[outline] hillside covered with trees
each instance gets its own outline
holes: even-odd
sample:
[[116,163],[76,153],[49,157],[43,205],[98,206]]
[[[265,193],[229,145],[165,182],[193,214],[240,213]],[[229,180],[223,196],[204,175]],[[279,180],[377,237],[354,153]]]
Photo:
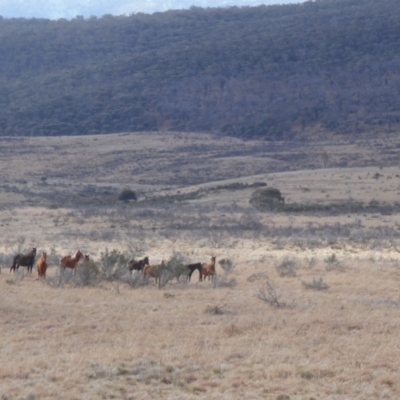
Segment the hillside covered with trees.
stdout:
[[204,9],[193,7],[189,10],[115,17],[89,18],[78,17],[72,20],[18,19],[0,19],[0,135],[60,135],[162,130],[181,131],[209,131],[250,138],[275,139],[297,137],[309,132],[352,134],[397,131],[400,127],[400,3],[396,0],[317,0],[295,5],[216,9]]

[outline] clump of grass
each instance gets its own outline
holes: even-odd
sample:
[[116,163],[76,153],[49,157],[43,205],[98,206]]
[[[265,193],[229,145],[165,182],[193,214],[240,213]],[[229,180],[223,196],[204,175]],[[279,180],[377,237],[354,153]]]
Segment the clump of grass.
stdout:
[[215,288],[234,288],[237,284],[237,280],[234,278],[230,278],[225,275],[221,276],[215,275],[213,281],[212,281],[214,289]]
[[268,277],[267,272],[262,272],[254,274],[253,274],[247,278],[247,281],[251,282],[255,282],[257,280],[268,279]]
[[288,276],[292,277],[296,276],[296,271],[298,268],[296,260],[285,258],[282,262],[275,267],[276,270],[278,274],[282,277]]
[[212,315],[221,315],[225,314],[225,312],[221,307],[217,306],[207,306],[205,312]]
[[329,289],[329,285],[328,285],[324,282],[322,277],[321,277],[317,280],[316,281],[314,277],[313,280],[313,281],[309,283],[302,281],[302,283],[307,289],[320,290],[325,290]]
[[335,254],[336,253],[332,253],[331,256],[327,257],[324,261],[326,265],[326,270],[329,271],[337,269],[341,269],[342,267],[341,263],[340,263]]

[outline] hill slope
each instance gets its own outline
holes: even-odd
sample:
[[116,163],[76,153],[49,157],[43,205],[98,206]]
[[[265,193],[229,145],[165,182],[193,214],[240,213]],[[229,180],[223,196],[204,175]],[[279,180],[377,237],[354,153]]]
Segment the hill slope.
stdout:
[[306,132],[354,133],[398,130],[400,123],[400,21],[400,3],[394,0],[321,0],[297,5],[218,9],[191,8],[187,11],[173,11],[151,15],[138,14],[128,17],[110,17],[53,21],[37,19],[0,19],[0,135],[41,135],[80,134],[154,130],[215,131],[230,135],[276,139],[302,135]]

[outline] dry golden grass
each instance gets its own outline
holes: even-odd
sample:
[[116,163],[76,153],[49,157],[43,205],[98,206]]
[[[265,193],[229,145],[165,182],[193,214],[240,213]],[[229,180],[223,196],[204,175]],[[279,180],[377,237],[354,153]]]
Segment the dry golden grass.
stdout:
[[[145,136],[139,134],[78,138],[24,139],[23,143],[0,140],[4,152],[0,161],[3,181],[0,194],[1,273],[0,278],[0,396],[4,399],[305,399],[398,399],[400,395],[399,360],[400,299],[398,290],[400,275],[399,239],[380,232],[383,227],[395,232],[400,225],[399,215],[364,214],[314,215],[259,214],[247,202],[253,189],[211,191],[184,204],[145,206],[117,205],[110,200],[121,187],[128,186],[139,192],[141,198],[194,191],[227,183],[264,181],[280,189],[287,200],[305,203],[355,200],[394,203],[397,199],[400,169],[391,162],[392,153],[379,140],[339,145],[324,144],[310,148],[310,161],[299,156],[306,148],[285,148],[252,157],[256,143],[180,134]],[[24,250],[34,245],[49,253],[49,281],[57,272],[57,256],[80,248],[97,260],[106,247],[148,255],[153,263],[169,258],[174,250],[182,253],[188,261],[207,262],[212,254],[235,261],[236,267],[231,274],[238,284],[231,288],[215,287],[208,281],[199,284],[196,271],[190,284],[172,282],[160,291],[151,285],[140,288],[103,282],[94,287],[77,288],[70,285],[55,288],[38,279],[35,270],[32,276],[9,274],[10,259],[17,250]],[[265,286],[268,278],[287,307],[276,308],[256,296]],[[309,169],[322,149],[329,149],[332,169]],[[27,145],[36,152],[42,147],[44,156],[28,163],[18,162]],[[276,267],[287,258],[296,266],[294,276],[281,276]],[[320,278],[330,287],[325,290],[308,289],[304,284]],[[292,167],[300,171],[276,172],[277,166],[288,169],[291,154],[298,157]],[[384,169],[371,165],[373,155],[380,151]],[[226,153],[227,148],[249,151],[241,156]],[[188,161],[183,171],[173,165],[183,157]],[[353,168],[333,168],[340,160]],[[97,202],[94,194],[106,197],[105,203]],[[327,262],[333,253],[339,265]],[[327,234],[326,230],[334,226],[344,227]],[[179,177],[184,175],[188,183],[179,185]],[[217,264],[217,273],[222,276],[223,270]],[[93,192],[82,190],[94,186]],[[200,165],[201,157],[209,160]],[[105,187],[111,194],[101,192]],[[40,180],[45,174],[47,183]]]
[[[311,270],[300,257],[296,277],[280,278],[271,263],[240,263],[233,273],[239,284],[233,289],[213,288],[210,282],[168,287],[165,291],[149,287],[137,289],[121,286],[118,293],[105,285],[101,288],[51,288],[31,275],[15,282],[4,271],[0,278],[0,336],[2,340],[0,374],[1,394],[12,398],[23,397],[72,399],[77,398],[275,398],[285,393],[293,399],[314,398],[335,399],[339,396],[353,399],[396,398],[400,393],[398,332],[400,328],[398,287],[399,267],[383,260],[379,262],[348,258],[343,260],[343,270],[327,272],[322,259]],[[295,301],[295,306],[282,309],[275,308],[259,300],[256,295],[264,279],[248,281],[249,276],[266,271],[282,299],[288,303]],[[320,276],[331,287],[325,291],[308,290],[300,283]],[[222,316],[205,312],[209,306],[222,309]]]

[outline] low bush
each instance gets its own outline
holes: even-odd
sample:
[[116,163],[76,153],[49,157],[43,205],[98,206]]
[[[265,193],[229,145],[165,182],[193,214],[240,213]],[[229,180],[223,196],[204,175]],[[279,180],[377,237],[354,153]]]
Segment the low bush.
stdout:
[[111,281],[120,279],[123,275],[127,274],[128,270],[127,268],[128,262],[131,258],[128,255],[117,250],[113,250],[110,252],[106,248],[105,252],[101,253],[100,260],[98,266],[100,272],[101,278],[107,280]]
[[295,307],[295,303],[293,300],[291,304],[289,304],[280,300],[280,296],[276,290],[275,286],[271,283],[269,279],[268,279],[264,286],[260,287],[257,293],[257,297],[264,302],[272,306],[279,308],[284,308],[288,307],[293,308]]
[[223,270],[225,274],[229,274],[234,270],[236,266],[231,259],[221,259],[218,263]]
[[251,195],[250,204],[258,210],[261,211],[267,210],[271,210],[276,208],[280,205],[284,204],[284,199],[281,194],[281,193],[278,189],[271,187],[266,188],[258,189]]
[[135,192],[130,189],[123,189],[118,195],[118,200],[127,202],[128,201],[137,201],[137,197]]
[[295,260],[286,258],[276,266],[275,269],[280,276],[282,277],[289,276],[293,277],[296,276],[296,271],[298,268],[297,263]]
[[317,280],[316,281],[314,277],[313,280],[313,281],[309,283],[302,281],[303,287],[304,285],[307,289],[320,290],[325,290],[329,289],[329,285],[328,285],[324,282],[322,277],[321,277]]
[[207,307],[205,312],[212,315],[221,315],[225,314],[225,312],[221,307],[217,306],[207,306]]
[[329,271],[342,268],[342,265],[337,258],[334,252],[333,254],[325,259],[324,260],[324,261],[326,265],[326,270]]

